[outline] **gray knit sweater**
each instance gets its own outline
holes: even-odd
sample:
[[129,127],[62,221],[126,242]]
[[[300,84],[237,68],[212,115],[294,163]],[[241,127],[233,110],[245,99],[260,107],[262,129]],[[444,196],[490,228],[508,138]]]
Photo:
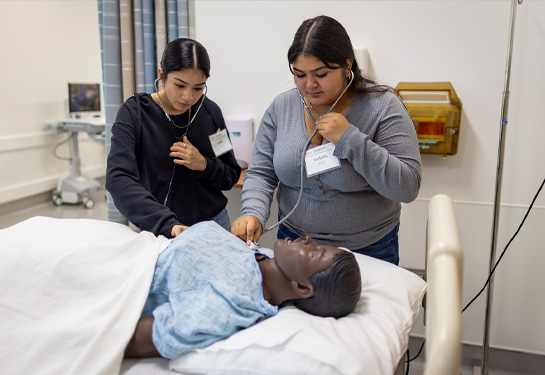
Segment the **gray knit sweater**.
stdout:
[[[358,94],[345,116],[350,124],[336,145],[334,155],[340,159],[342,167],[310,177],[304,176],[304,192],[300,205],[284,224],[290,229],[301,236],[308,235],[320,243],[356,249],[366,247],[388,234],[399,222],[401,202],[409,203],[417,197],[421,180],[420,154],[414,125],[400,100],[392,92]],[[292,89],[277,96],[265,113],[259,128],[250,166],[245,175],[242,197],[242,216],[251,215],[257,217],[264,226],[269,216],[274,192],[276,188],[280,217],[287,215],[295,205],[300,191],[301,154],[308,137],[304,121],[304,109],[296,89]]]

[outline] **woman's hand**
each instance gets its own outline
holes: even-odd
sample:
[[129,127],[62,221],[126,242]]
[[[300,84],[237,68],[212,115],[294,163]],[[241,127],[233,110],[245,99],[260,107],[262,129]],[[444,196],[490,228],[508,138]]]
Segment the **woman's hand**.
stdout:
[[260,221],[256,217],[252,216],[244,216],[234,221],[231,227],[231,232],[243,240],[247,242],[248,246],[252,242],[257,242],[263,232],[263,229]]
[[171,237],[175,237],[190,227],[183,225],[174,225],[171,231]]
[[197,148],[195,147],[188,141],[187,136],[184,136],[182,142],[175,142],[170,149],[169,157],[170,156],[174,158],[174,163],[185,166],[192,170],[200,171],[204,171],[207,163],[205,158],[201,154]]
[[338,142],[344,132],[350,125],[349,121],[342,114],[335,112],[330,112],[319,117],[316,128],[321,136],[334,144]]

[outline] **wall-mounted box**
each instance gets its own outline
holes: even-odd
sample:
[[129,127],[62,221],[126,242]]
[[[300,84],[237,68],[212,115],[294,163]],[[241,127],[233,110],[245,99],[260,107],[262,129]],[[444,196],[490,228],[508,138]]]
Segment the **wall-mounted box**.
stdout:
[[439,154],[444,156],[456,154],[459,136],[462,104],[450,82],[400,82],[396,88],[404,103],[413,121],[417,134],[421,154]]

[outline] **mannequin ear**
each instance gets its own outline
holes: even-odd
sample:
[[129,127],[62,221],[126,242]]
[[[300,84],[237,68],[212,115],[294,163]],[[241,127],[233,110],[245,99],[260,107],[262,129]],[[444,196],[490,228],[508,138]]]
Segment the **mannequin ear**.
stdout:
[[315,288],[309,281],[305,283],[301,283],[296,281],[292,281],[291,284],[292,284],[292,288],[297,295],[298,295],[300,299],[304,299],[312,297],[316,294],[316,290]]

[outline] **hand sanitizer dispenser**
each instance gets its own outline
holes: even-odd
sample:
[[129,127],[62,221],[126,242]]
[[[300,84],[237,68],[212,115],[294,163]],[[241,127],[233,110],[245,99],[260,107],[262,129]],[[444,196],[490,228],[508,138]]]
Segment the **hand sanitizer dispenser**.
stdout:
[[231,143],[237,160],[242,169],[248,168],[252,155],[254,143],[254,123],[253,118],[243,115],[231,115],[225,117],[226,125],[229,132]]

